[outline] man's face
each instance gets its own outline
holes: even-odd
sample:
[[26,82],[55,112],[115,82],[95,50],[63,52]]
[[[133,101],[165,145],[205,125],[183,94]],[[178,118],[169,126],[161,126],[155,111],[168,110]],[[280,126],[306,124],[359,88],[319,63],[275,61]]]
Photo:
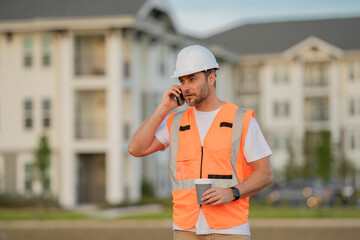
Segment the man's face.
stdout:
[[197,72],[199,73],[196,73],[181,77],[179,79],[184,97],[186,101],[189,106],[196,106],[200,104],[209,96],[210,92],[210,90],[207,79],[205,78],[205,74],[201,72]]

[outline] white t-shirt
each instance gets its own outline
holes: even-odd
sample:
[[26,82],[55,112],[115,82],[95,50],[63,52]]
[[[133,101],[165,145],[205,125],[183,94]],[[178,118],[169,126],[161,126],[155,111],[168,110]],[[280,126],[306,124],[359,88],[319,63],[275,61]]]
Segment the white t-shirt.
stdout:
[[[258,123],[253,117],[251,117],[247,133],[246,134],[244,146],[244,154],[247,162],[252,162],[271,155],[272,152],[262,133]],[[187,231],[192,231],[198,234],[209,234],[213,233],[224,234],[233,234],[250,235],[250,229],[248,223],[234,227],[225,229],[212,229],[207,222],[204,216],[201,207],[197,223],[194,228]],[[221,107],[218,109],[213,111],[205,112],[197,111],[194,107],[194,112],[198,129],[202,145],[206,134],[212,123],[216,115],[220,111]],[[158,140],[167,148],[170,144],[169,133],[167,126],[167,116],[160,125],[157,130],[155,135]],[[178,227],[173,224],[173,230],[184,230]]]

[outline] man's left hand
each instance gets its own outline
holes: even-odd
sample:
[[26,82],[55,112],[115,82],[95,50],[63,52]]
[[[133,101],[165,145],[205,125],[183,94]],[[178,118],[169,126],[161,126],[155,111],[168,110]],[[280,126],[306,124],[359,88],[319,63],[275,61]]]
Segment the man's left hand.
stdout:
[[235,199],[232,191],[230,188],[226,188],[214,187],[209,189],[202,195],[202,197],[201,201],[212,206],[216,206],[218,205],[227,203]]

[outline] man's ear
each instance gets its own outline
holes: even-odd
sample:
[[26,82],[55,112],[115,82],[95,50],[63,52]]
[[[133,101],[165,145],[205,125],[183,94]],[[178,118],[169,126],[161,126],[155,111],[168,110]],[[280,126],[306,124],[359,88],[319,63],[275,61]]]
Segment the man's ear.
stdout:
[[215,86],[216,77],[215,73],[212,72],[208,77],[209,85],[210,86]]

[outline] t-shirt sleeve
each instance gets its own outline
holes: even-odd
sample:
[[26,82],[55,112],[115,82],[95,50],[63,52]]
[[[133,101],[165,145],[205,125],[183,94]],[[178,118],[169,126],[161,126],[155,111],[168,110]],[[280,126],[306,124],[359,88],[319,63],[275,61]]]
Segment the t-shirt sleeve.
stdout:
[[169,133],[167,125],[168,115],[162,122],[159,126],[155,134],[155,137],[165,146],[164,151],[169,145]]
[[244,146],[244,154],[247,161],[248,162],[252,162],[269,156],[273,153],[272,152],[269,146],[262,133],[259,125],[256,119],[252,117],[251,117],[247,133],[246,134]]

